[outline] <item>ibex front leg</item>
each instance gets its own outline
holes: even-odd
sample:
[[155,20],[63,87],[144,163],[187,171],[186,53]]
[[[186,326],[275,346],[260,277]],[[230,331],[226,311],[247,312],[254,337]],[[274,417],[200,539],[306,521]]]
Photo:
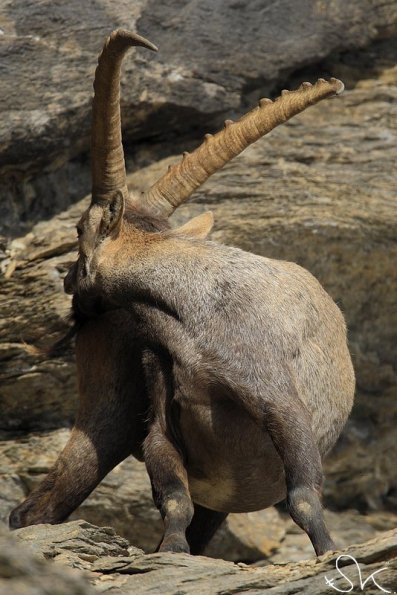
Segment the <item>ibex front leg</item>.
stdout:
[[186,537],[186,530],[192,520],[194,509],[189,492],[187,475],[181,455],[164,434],[158,421],[154,420],[144,444],[144,453],[146,466],[151,480],[154,501],[162,516],[164,523],[164,535],[158,551],[184,552],[189,553],[189,547]]
[[283,462],[285,474],[287,493],[287,504],[292,519],[306,532],[310,539],[317,555],[321,555],[327,551],[337,549],[326,527],[320,498],[323,475],[320,453],[311,427],[310,416],[304,404],[300,399],[292,379],[279,379],[277,395],[275,392],[272,398],[268,396],[264,399],[250,398],[245,399],[246,408],[260,422],[262,426],[270,435],[275,447]]
[[[9,520],[12,529],[40,523],[59,523],[65,520],[84,500],[110,470],[130,454],[143,439],[145,430],[143,421],[146,407],[145,396],[142,390],[143,380],[139,353],[133,351],[133,333],[129,334],[128,319],[124,320],[123,325],[117,323],[118,314],[108,314],[86,324],[80,332],[77,339],[76,352],[79,380],[80,407],[75,426],[67,444],[47,476],[22,504],[12,511]],[[124,329],[125,335],[119,330]]]
[[97,448],[91,437],[82,429],[74,428],[67,444],[49,473],[36,489],[28,496],[26,500],[11,512],[9,520],[10,527],[14,529],[34,524],[45,523],[57,524],[65,520],[81,503],[97,485],[104,475],[118,462],[118,457],[110,461],[108,457],[108,465],[104,465],[100,457],[104,455]]

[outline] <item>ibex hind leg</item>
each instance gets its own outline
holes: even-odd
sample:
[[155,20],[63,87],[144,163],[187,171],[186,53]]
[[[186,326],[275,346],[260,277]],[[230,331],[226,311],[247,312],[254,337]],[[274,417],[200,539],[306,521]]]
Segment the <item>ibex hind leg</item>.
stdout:
[[317,555],[321,555],[327,551],[336,549],[326,526],[320,498],[322,482],[322,466],[320,453],[312,431],[308,413],[302,402],[297,398],[284,406],[270,407],[267,416],[266,429],[270,434],[277,450],[283,461],[287,488],[287,504],[292,519],[306,532],[310,539]]
[[164,535],[157,551],[180,552],[190,553],[190,549],[186,536],[186,529],[191,523],[194,511],[189,492],[187,475],[181,455],[164,434],[158,422],[154,421],[144,443],[144,454],[145,462],[151,482],[154,501],[162,516],[164,523]]
[[194,555],[198,555],[202,554],[216,532],[227,517],[227,513],[210,510],[194,502],[194,515],[191,523],[186,532],[186,536],[190,549],[190,553]]
[[327,551],[337,549],[326,526],[320,497],[323,476],[322,469],[321,456],[312,430],[309,412],[299,397],[292,379],[286,378],[282,380],[278,377],[278,386],[284,389],[273,394],[267,389],[267,396],[263,399],[248,397],[245,401],[246,408],[262,425],[270,435],[277,451],[283,462],[287,491],[287,503],[289,512],[293,520],[306,532],[310,539],[317,555],[321,555]]

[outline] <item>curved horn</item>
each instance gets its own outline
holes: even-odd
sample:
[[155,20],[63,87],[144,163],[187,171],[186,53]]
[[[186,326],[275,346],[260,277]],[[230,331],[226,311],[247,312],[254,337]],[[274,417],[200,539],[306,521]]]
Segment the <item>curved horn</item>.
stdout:
[[115,190],[120,190],[126,197],[127,191],[125,165],[122,143],[120,109],[120,71],[122,60],[129,47],[136,46],[142,46],[152,50],[157,51],[156,47],[144,38],[136,34],[121,29],[113,32],[107,39],[98,60],[98,65],[95,73],[92,121],[91,149],[92,169],[92,203],[109,199]]
[[343,82],[331,77],[329,81],[320,78],[314,85],[305,82],[295,91],[282,91],[281,96],[274,101],[267,99],[261,99],[258,106],[235,122],[227,120],[224,129],[214,135],[209,134],[205,135],[205,141],[190,154],[185,153],[180,163],[169,168],[168,172],[159,179],[142,197],[143,205],[151,212],[168,216],[214,173],[251,144],[280,124],[319,101],[331,96],[340,94],[344,88]]

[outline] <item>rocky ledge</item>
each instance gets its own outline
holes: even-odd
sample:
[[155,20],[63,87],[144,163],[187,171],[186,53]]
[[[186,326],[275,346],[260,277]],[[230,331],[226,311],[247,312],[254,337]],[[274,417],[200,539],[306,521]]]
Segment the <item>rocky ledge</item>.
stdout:
[[394,592],[397,584],[397,530],[385,532],[370,541],[303,561],[263,566],[248,566],[199,556],[195,557],[183,554],[160,553],[145,555],[142,550],[132,547],[111,528],[100,528],[80,520],[60,525],[39,525],[18,530],[11,537],[4,534],[0,539],[0,594],[37,595],[89,594],[95,592],[118,594],[174,593],[191,595],[208,593],[222,595],[245,592],[252,594],[271,593],[320,595],[340,590],[377,595],[381,592]]

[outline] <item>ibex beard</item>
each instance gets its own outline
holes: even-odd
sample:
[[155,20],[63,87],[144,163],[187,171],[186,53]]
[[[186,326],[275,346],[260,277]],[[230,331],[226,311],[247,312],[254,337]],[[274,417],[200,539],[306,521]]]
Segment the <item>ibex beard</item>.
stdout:
[[93,173],[92,202],[78,224],[79,258],[65,279],[65,290],[74,295],[74,306],[83,320],[77,333],[77,359],[81,407],[71,439],[46,480],[10,517],[12,527],[38,522],[61,522],[82,501],[112,467],[131,453],[144,459],[151,480],[154,500],[164,519],[164,534],[159,550],[200,553],[228,513],[259,510],[286,499],[291,517],[308,535],[318,556],[335,547],[325,524],[321,503],[322,459],[336,441],[351,410],[354,392],[354,375],[346,339],[345,319],[333,301],[309,272],[295,264],[258,256],[206,240],[212,225],[212,215],[204,214],[178,229],[170,229],[166,219],[208,177],[247,146],[288,118],[326,97],[340,93],[344,85],[335,79],[303,84],[296,92],[284,92],[276,101],[262,100],[257,108],[236,122],[226,122],[223,132],[207,136],[204,143],[175,166],[138,199],[127,190],[119,111],[119,75],[122,58],[129,46],[155,47],[138,35],[118,30],[107,40],[96,71],[92,139]]

